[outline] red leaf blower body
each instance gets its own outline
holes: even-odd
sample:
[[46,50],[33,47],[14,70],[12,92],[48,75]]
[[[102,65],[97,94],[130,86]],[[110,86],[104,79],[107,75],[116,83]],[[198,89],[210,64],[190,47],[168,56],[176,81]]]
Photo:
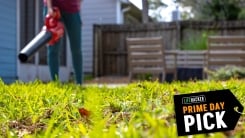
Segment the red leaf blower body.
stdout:
[[18,56],[20,61],[23,62],[25,62],[32,56],[42,47],[46,45],[47,43],[51,45],[58,41],[63,35],[64,33],[64,26],[60,20],[61,16],[59,9],[55,7],[53,10],[54,10],[54,13],[51,15],[47,14],[45,18],[45,24],[42,29],[41,32],[34,37],[20,52]]

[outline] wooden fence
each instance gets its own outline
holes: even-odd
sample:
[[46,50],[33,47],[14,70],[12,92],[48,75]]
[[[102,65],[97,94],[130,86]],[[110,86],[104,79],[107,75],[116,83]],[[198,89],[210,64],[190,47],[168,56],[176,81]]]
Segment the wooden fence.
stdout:
[[[179,22],[159,23],[144,24],[126,25],[94,25],[94,31],[93,35],[94,41],[93,50],[93,72],[94,76],[105,76],[112,75],[123,76],[128,75],[128,65],[127,58],[126,37],[152,36],[163,36],[164,39],[163,42],[165,49],[170,50],[176,50],[181,41],[188,39],[194,35],[200,35],[205,31],[209,31],[213,32],[217,35],[245,35],[245,21],[223,21],[219,22],[197,21],[183,21]],[[189,60],[184,62],[178,62],[183,64],[179,66],[188,65]],[[182,55],[184,54],[189,55],[185,51]]]

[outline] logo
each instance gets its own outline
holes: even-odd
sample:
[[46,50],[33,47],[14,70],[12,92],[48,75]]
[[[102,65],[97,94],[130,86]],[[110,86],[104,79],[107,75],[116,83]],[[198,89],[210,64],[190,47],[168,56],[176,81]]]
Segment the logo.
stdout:
[[182,99],[182,104],[187,104],[198,103],[205,102],[206,101],[206,97],[203,95],[198,95],[200,96],[196,96],[184,97]]
[[[222,90],[203,92],[187,94],[179,95],[175,95],[174,98],[175,109],[178,134],[180,136],[197,134],[214,132],[232,130],[234,129],[239,118],[241,114],[239,112],[243,112],[243,107],[230,90]],[[238,108],[238,111],[235,111],[234,108]]]

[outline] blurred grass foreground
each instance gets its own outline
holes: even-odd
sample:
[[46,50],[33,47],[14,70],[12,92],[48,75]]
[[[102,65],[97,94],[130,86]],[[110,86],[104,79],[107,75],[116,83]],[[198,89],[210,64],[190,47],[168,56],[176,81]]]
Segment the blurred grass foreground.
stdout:
[[[28,138],[35,137],[84,137],[95,138],[99,137],[114,138],[147,138],[152,137],[156,138],[171,137],[177,137],[177,133],[176,126],[173,99],[173,95],[178,94],[198,92],[223,89],[230,89],[242,104],[245,105],[245,80],[230,79],[226,81],[195,81],[167,83],[149,82],[140,82],[118,87],[111,88],[106,85],[100,87],[91,85],[85,86],[80,86],[70,83],[64,84],[57,82],[43,83],[39,81],[28,83],[18,82],[8,85],[0,81],[0,135],[4,137],[24,137]],[[244,137],[245,133],[245,118],[241,117],[235,130],[230,132],[221,132],[209,134],[209,137]],[[203,133],[192,137],[207,137]]]

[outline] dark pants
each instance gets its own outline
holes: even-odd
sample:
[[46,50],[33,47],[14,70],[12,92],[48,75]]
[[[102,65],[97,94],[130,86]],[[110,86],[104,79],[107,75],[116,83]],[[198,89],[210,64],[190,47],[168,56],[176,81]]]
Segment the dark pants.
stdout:
[[[82,84],[83,80],[82,61],[81,41],[81,18],[79,12],[75,13],[71,13],[61,12],[62,20],[65,26],[65,31],[69,38],[71,53],[72,57],[72,61],[75,74],[76,83],[81,84]],[[60,50],[59,50],[61,46],[61,40],[51,46],[48,46],[48,63],[52,80],[54,80],[58,79],[59,71],[59,60]]]

